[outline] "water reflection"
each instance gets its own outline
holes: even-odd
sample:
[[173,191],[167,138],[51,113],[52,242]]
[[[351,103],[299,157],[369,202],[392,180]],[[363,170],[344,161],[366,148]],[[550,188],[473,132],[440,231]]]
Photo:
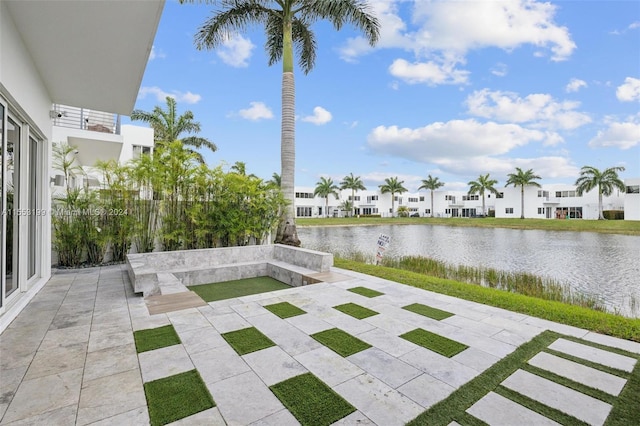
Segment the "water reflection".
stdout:
[[633,299],[640,303],[640,237],[582,232],[567,232],[532,230],[517,230],[501,228],[470,228],[424,225],[386,225],[380,226],[345,227],[302,227],[297,230],[304,247],[341,254],[359,251],[373,256],[378,235],[384,233],[391,236],[391,243],[384,256],[421,255],[453,264],[488,267],[508,271],[531,273],[565,282],[578,290],[601,297],[609,307],[627,315],[631,314],[630,306]]

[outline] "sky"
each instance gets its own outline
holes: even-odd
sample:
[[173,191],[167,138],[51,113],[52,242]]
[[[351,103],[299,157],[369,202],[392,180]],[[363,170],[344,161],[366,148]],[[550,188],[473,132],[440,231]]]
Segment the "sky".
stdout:
[[[368,189],[376,189],[386,178],[397,177],[413,193],[430,174],[446,184],[444,190],[467,190],[469,182],[488,172],[502,187],[515,168],[530,169],[541,178],[538,183],[574,183],[582,166],[590,165],[599,169],[623,165],[622,179],[640,177],[640,1],[563,1],[501,0],[495,1],[377,0],[368,2],[381,25],[378,45],[370,48],[356,29],[346,25],[338,32],[328,22],[316,22],[312,27],[317,39],[317,57],[314,69],[306,75],[296,65],[296,186],[314,187],[322,176],[338,182],[351,173],[361,178]],[[280,171],[281,62],[269,67],[264,47],[264,28],[257,26],[231,36],[224,46],[213,50],[197,50],[193,39],[197,29],[216,11],[211,4],[180,4],[175,0],[167,0],[135,106],[147,112],[164,103],[166,95],[176,98],[179,114],[190,109],[201,126],[200,134],[217,144],[217,152],[201,151],[209,165],[229,168],[237,161],[245,162],[247,171],[267,180]]]

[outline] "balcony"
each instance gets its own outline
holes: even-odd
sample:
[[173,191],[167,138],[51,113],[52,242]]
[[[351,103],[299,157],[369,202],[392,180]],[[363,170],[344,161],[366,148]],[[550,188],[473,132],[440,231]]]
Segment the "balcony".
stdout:
[[121,134],[121,124],[120,115],[106,112],[64,105],[59,104],[55,104],[51,113],[54,126],[104,133],[119,135]]

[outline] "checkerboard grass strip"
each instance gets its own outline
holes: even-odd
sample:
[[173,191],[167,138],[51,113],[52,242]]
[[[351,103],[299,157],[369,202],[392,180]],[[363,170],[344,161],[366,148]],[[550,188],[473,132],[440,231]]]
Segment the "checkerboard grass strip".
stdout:
[[188,288],[198,294],[205,302],[210,302],[261,293],[291,288],[290,286],[270,277],[257,277],[230,281],[217,283],[189,286]]
[[307,313],[305,311],[292,304],[288,302],[282,302],[277,304],[267,305],[263,307],[283,319],[300,315]]
[[419,328],[398,336],[404,339],[423,347],[450,358],[468,348],[468,346],[431,332]]
[[222,336],[239,355],[243,355],[270,347],[275,346],[275,343],[257,329],[253,327],[243,329],[222,334]]
[[197,370],[191,370],[186,372],[149,382],[144,385],[151,426],[165,425],[208,409],[215,406],[215,402],[206,387]]
[[359,286],[361,287],[356,287],[348,289],[348,291],[367,297],[371,298],[383,295],[385,294],[375,290]]
[[403,309],[437,320],[441,320],[449,317],[455,315],[453,314],[442,310],[418,303],[415,303],[410,305],[404,306]]
[[289,379],[274,385],[269,388],[302,425],[330,425],[357,410],[328,386],[309,372]]
[[339,311],[358,319],[362,319],[373,316],[378,314],[378,312],[372,310],[354,303],[348,303],[342,305],[334,306],[333,308]]
[[139,330],[134,332],[134,339],[137,353],[139,353],[175,345],[181,343],[180,339],[172,325],[169,325],[151,329]]
[[337,328],[334,328],[310,335],[311,337],[329,348],[343,357],[349,356],[371,347],[369,344]]
[[560,424],[566,425],[587,426],[588,424],[576,418],[557,409],[550,407],[524,395],[503,386],[498,386],[494,391],[494,392],[519,404],[552,420]]

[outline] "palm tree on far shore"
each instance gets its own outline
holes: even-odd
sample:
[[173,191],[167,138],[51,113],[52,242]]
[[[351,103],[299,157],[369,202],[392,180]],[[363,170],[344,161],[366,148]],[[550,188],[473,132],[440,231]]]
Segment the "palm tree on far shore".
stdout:
[[328,199],[329,195],[334,195],[337,199],[339,196],[337,191],[340,189],[336,186],[331,178],[320,177],[320,181],[316,182],[316,187],[314,191],[314,196],[319,196],[325,199],[325,217],[328,217]]
[[603,209],[603,196],[610,196],[616,188],[625,192],[625,187],[624,183],[618,176],[617,172],[621,172],[626,169],[621,166],[608,168],[602,171],[592,166],[585,166],[581,168],[580,177],[575,181],[577,195],[582,196],[584,192],[588,192],[597,187],[598,189],[598,209],[599,213],[598,220],[604,220]]
[[340,189],[351,189],[352,194],[351,197],[351,215],[354,216],[355,214],[355,192],[359,190],[366,190],[366,188],[361,180],[360,176],[354,176],[352,172],[349,175],[344,177],[340,185]]
[[385,179],[385,184],[379,185],[381,193],[391,193],[392,207],[391,212],[393,217],[395,213],[395,193],[401,194],[408,191],[403,185],[404,181],[398,181],[398,177],[394,177]]
[[[149,124],[154,131],[154,137],[155,149],[162,149],[167,145],[175,141],[180,141],[187,150],[194,153],[199,161],[204,164],[204,160],[201,154],[191,148],[206,148],[214,152],[217,150],[217,146],[211,141],[205,138],[195,135],[201,131],[200,123],[194,120],[194,113],[188,110],[178,116],[177,109],[177,102],[173,97],[166,96],[166,110],[159,106],[155,106],[153,111],[149,112],[137,109],[132,112],[130,118],[134,121],[141,121]],[[191,136],[184,136],[186,134]]]
[[417,189],[426,189],[430,190],[431,206],[431,217],[434,218],[434,204],[433,199],[434,191],[445,185],[445,183],[440,181],[438,177],[433,177],[429,174],[426,180],[422,180],[422,185]]
[[541,177],[537,175],[536,176],[531,168],[524,172],[520,167],[516,167],[516,173],[512,173],[508,174],[508,179],[505,186],[513,185],[515,187],[521,187],[521,219],[525,219],[524,212],[524,186],[532,186],[541,187],[541,185],[534,180],[541,179]]
[[485,192],[490,192],[496,194],[496,195],[500,193],[493,187],[499,182],[494,179],[490,179],[488,172],[486,175],[480,175],[476,181],[471,181],[467,183],[470,185],[469,195],[478,194],[482,196],[482,214],[486,216],[485,201]]
[[306,75],[314,67],[317,47],[315,35],[311,27],[317,21],[328,20],[336,30],[340,30],[344,24],[350,24],[364,34],[365,38],[372,47],[379,39],[380,25],[377,19],[370,12],[370,7],[366,1],[360,0],[242,0],[226,1],[204,0],[180,0],[181,3],[194,3],[201,2],[210,3],[220,6],[205,22],[196,33],[195,40],[197,49],[213,49],[225,43],[234,32],[242,32],[252,25],[264,25],[266,38],[265,47],[269,66],[282,60],[281,173],[283,194],[288,203],[276,236],[276,242],[300,246],[295,224],[295,113],[294,50],[298,55],[298,63]]

